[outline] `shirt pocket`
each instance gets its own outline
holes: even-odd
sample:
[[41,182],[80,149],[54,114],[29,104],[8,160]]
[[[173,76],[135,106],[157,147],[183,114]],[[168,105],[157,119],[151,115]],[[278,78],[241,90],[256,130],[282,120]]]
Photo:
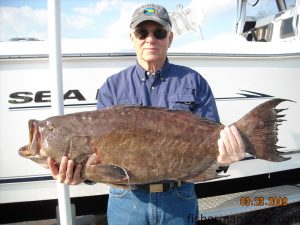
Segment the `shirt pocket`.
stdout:
[[192,94],[191,93],[189,94],[186,93],[182,94],[177,94],[169,97],[169,108],[171,109],[188,111],[192,111],[196,104],[200,103],[199,102],[196,97]]
[[140,100],[136,97],[120,97],[122,98],[118,98],[114,100],[114,104],[117,105],[141,105],[141,101],[138,101]]

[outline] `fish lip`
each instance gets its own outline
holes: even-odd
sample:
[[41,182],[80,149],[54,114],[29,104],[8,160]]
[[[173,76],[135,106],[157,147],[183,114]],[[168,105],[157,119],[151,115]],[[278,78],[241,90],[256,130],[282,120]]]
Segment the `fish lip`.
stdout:
[[32,152],[32,148],[31,148],[34,136],[35,128],[35,124],[34,120],[29,120],[28,124],[29,134],[29,144],[24,146],[20,148],[18,152],[20,156],[27,157],[31,157],[35,155],[33,151]]
[[23,156],[24,157],[28,157],[32,156],[32,155],[29,149],[29,145],[28,145],[21,147],[19,150],[19,155]]
[[35,122],[34,120],[29,120],[28,124],[29,134],[29,144],[24,146],[20,148],[18,153],[19,153],[20,156],[27,157],[29,158],[35,155],[35,153],[37,152],[33,151],[32,144],[34,137],[36,131]]
[[28,127],[29,125],[29,144],[27,147],[27,149],[23,148],[27,146],[24,146],[24,147],[19,150],[23,150],[27,157],[28,156],[30,151],[31,156],[40,155],[40,148],[39,141],[41,137],[38,131],[38,128],[36,120],[29,120]]
[[42,156],[39,154],[32,154],[29,148],[29,145],[28,145],[21,147],[19,150],[19,155],[23,157],[28,158],[41,165],[45,168],[49,169],[49,167],[47,161],[47,157]]
[[32,142],[33,138],[33,128],[34,120],[29,120],[28,126],[29,128],[29,146]]

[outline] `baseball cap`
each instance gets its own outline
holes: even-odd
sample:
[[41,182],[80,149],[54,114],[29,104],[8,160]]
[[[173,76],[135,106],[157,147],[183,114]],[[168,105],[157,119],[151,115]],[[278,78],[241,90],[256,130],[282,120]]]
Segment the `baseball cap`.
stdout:
[[134,11],[130,25],[131,30],[137,26],[137,25],[145,21],[152,21],[156,22],[160,24],[164,27],[166,27],[169,25],[172,27],[171,21],[167,11],[163,6],[152,4],[147,4],[139,7]]

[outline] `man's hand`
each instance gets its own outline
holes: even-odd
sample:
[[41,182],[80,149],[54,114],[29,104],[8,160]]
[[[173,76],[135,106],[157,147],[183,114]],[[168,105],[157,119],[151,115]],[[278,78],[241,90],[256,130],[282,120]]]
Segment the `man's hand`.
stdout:
[[59,168],[56,162],[51,158],[49,157],[47,160],[51,173],[54,179],[58,180],[61,184],[62,183],[69,185],[75,185],[80,183],[84,181],[84,180],[81,176],[82,165],[80,164],[75,165],[73,160],[69,160],[66,156],[63,156]]
[[244,158],[245,158],[246,155],[244,143],[237,129],[234,125],[229,126],[231,127],[226,127],[220,131],[220,137],[218,140],[218,145],[219,155],[217,159],[217,162],[222,165],[228,165],[232,163],[240,160]]

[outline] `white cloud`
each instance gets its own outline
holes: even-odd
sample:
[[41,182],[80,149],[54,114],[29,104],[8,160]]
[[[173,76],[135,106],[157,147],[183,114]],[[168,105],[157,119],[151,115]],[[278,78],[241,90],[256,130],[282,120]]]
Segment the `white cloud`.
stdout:
[[105,36],[110,38],[115,37],[124,38],[128,38],[129,40],[130,25],[131,19],[134,9],[135,9],[142,4],[141,3],[127,2],[120,2],[122,3],[117,6],[120,8],[120,12],[119,16],[111,25],[106,28],[105,32]]
[[98,2],[95,6],[83,7],[78,8],[74,8],[73,11],[80,14],[92,16],[94,15],[98,15],[102,13],[106,9],[108,5],[108,1],[106,0],[104,1]]
[[88,30],[92,28],[94,28],[95,22],[95,21],[93,18],[85,16],[79,15],[69,15],[63,14],[62,17],[62,25],[63,29],[67,32],[73,31],[81,31]]
[[[48,14],[47,9],[34,9],[28,6],[23,6],[18,8],[16,7],[0,7],[0,41],[6,41],[12,38],[21,37],[33,37],[38,39],[43,40],[47,39],[48,35]],[[62,13],[61,19],[62,27],[62,35],[66,35],[68,37],[81,34],[84,32],[88,32],[95,27],[95,19],[91,17],[86,16],[77,14],[71,14],[67,15]]]
[[0,40],[3,41],[16,37],[34,37],[40,39],[45,39],[47,36],[47,10],[43,9],[33,9],[28,6],[18,7],[20,8],[12,7],[0,7]]
[[190,2],[190,7],[195,10],[200,9],[204,12],[206,16],[210,16],[232,8],[236,6],[235,2],[233,5],[233,0],[212,1],[204,0],[192,0],[191,4]]
[[[90,5],[86,7],[73,8],[73,12],[77,13],[78,18],[81,17],[81,20],[87,22],[86,26],[82,26],[83,28],[87,26],[87,27],[94,28],[94,33],[98,33],[97,38],[121,39],[125,40],[129,39],[129,26],[133,10],[145,2],[141,1],[141,2],[128,1],[116,0],[99,0],[96,4]],[[111,15],[111,17],[100,17],[105,13],[110,12],[106,15]],[[103,21],[113,21],[111,22],[107,22],[103,27]],[[76,25],[75,23],[72,25]]]
[[80,14],[90,16],[100,15],[100,14],[113,6],[117,5],[122,2],[119,0],[99,0],[95,5],[91,5],[87,7],[73,8],[73,11]]
[[194,20],[198,22],[198,24],[202,25],[211,20],[212,20],[213,17],[218,16],[224,12],[228,11],[229,10],[235,9],[236,5],[234,3],[233,5],[233,0],[212,1],[204,0],[192,0],[191,3],[185,8],[190,8],[192,11],[192,15],[194,16]]

